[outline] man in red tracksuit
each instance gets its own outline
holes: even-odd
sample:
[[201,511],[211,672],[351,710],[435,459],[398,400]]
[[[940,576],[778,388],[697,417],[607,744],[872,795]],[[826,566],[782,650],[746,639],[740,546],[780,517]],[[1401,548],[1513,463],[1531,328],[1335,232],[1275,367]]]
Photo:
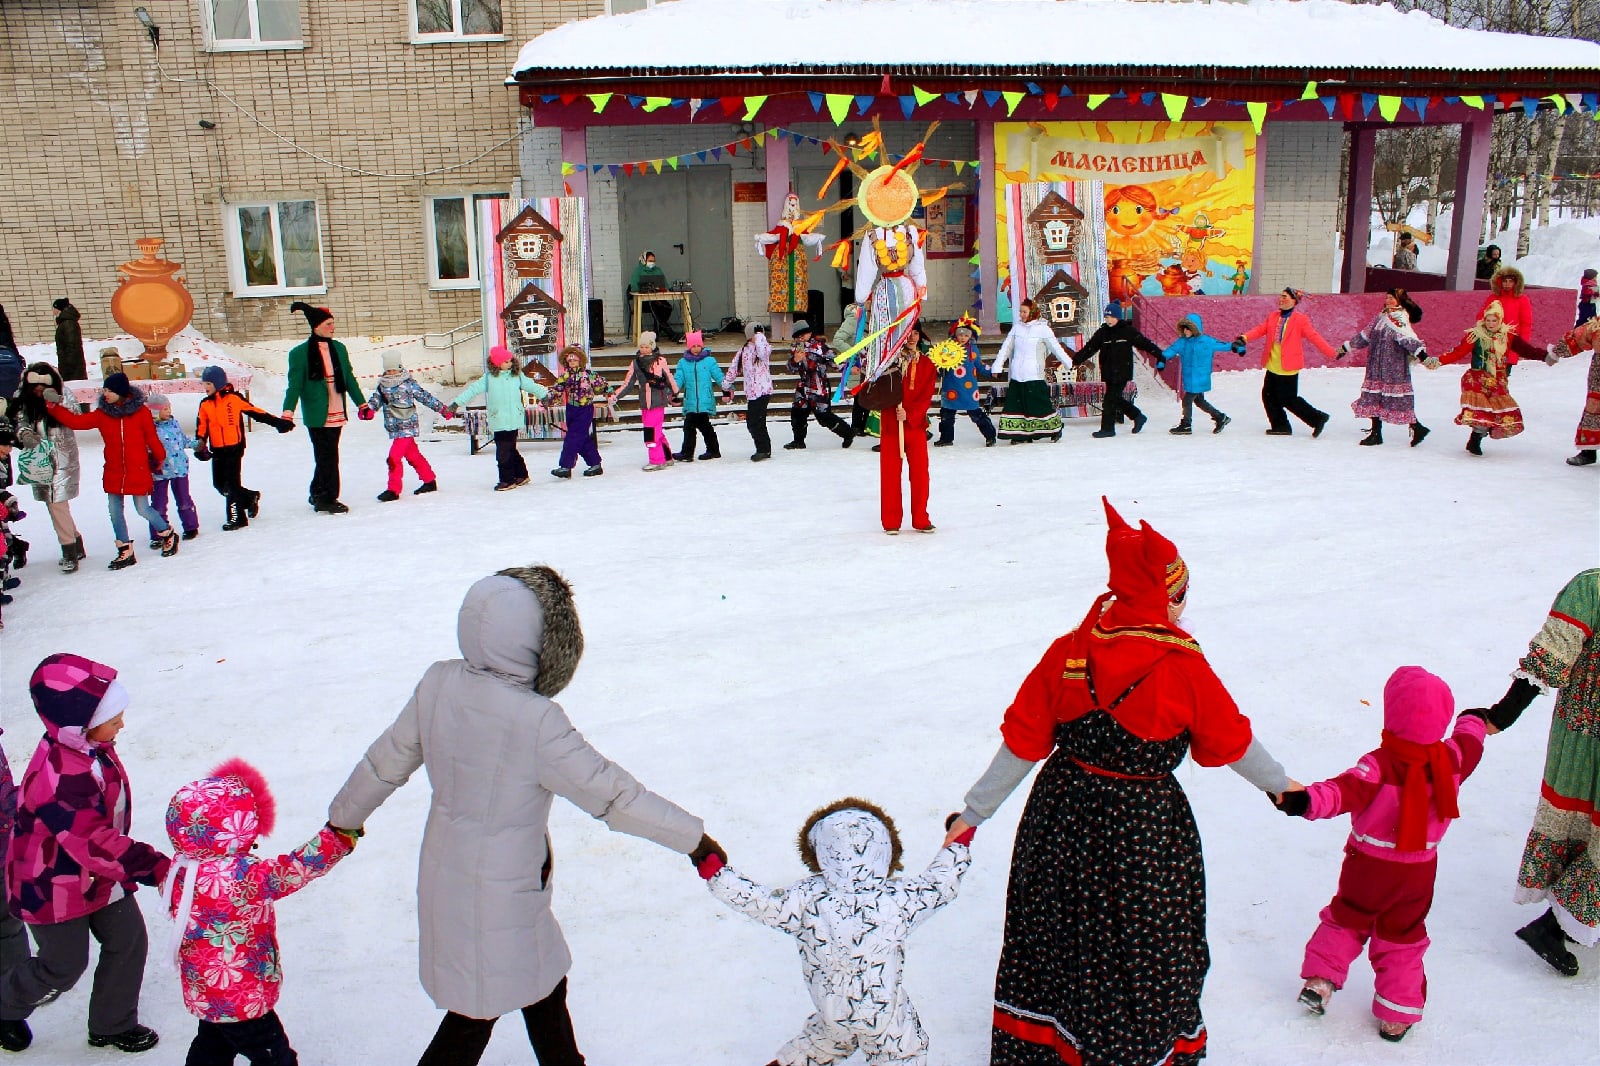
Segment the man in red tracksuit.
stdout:
[[887,534],[898,534],[902,521],[901,459],[903,455],[909,469],[912,527],[920,532],[932,533],[935,527],[928,515],[929,474],[928,469],[927,414],[937,386],[939,373],[925,354],[908,344],[900,353],[904,362],[902,402],[899,407],[881,412],[880,491],[882,525]]

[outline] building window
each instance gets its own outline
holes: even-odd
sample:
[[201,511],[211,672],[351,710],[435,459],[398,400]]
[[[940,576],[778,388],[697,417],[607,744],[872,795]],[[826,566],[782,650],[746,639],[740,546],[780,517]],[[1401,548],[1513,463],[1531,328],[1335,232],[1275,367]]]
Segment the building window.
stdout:
[[501,0],[412,0],[413,40],[419,43],[503,36]]
[[607,0],[607,13],[612,15],[644,10],[657,4],[660,0]]
[[321,249],[318,209],[314,200],[289,200],[268,202],[228,204],[225,216],[225,238],[228,245],[232,285],[235,296],[265,296],[319,294],[326,291]]
[[303,45],[300,23],[300,0],[201,0],[210,47],[221,50],[282,48],[297,48]]
[[463,289],[476,288],[478,284],[477,258],[473,227],[474,197],[469,194],[432,196],[425,198],[425,219],[430,289]]

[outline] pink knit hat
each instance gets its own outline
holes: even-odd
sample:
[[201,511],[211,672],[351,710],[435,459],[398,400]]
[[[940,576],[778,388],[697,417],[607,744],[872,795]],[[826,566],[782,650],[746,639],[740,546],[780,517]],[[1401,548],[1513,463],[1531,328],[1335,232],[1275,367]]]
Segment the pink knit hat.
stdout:
[[503,346],[495,346],[490,349],[488,360],[491,367],[501,367],[510,364],[513,360],[513,356],[510,350]]
[[685,346],[689,348],[703,347],[703,333],[699,330],[695,330],[687,333],[684,340]]
[[1384,723],[1387,731],[1407,741],[1424,745],[1436,743],[1443,737],[1454,715],[1454,698],[1449,686],[1439,677],[1418,666],[1403,666],[1396,670],[1387,681],[1384,691]]

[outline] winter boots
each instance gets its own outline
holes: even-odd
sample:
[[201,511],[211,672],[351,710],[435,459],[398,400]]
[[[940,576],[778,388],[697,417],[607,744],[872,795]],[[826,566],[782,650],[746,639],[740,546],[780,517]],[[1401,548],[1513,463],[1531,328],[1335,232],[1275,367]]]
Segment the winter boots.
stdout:
[[555,477],[562,479],[569,479],[573,476],[571,469],[559,466],[550,470],[550,474]]
[[1220,434],[1227,425],[1231,423],[1231,417],[1224,414],[1215,420],[1213,435]]
[[1426,437],[1430,433],[1430,429],[1419,422],[1414,422],[1410,428],[1410,447],[1417,447]]
[[233,531],[248,526],[248,521],[246,505],[238,499],[230,496],[227,502],[227,518],[221,529],[225,531]]
[[244,512],[246,517],[251,518],[256,518],[259,514],[259,507],[262,494],[258,491],[250,490],[244,505]]
[[599,465],[586,468],[582,476],[585,477],[592,477],[603,476],[604,472],[603,467]]
[[1516,936],[1521,939],[1542,959],[1561,975],[1569,977],[1579,975],[1579,961],[1566,946],[1567,937],[1561,929],[1553,909],[1548,909],[1539,918],[1516,931]]
[[1307,979],[1298,997],[1298,1002],[1312,1013],[1320,1016],[1325,1014],[1327,1005],[1336,989],[1332,981],[1325,978],[1316,977]]
[[137,564],[132,542],[116,542],[117,554],[108,565],[108,570],[121,570]]
[[1471,454],[1477,456],[1482,456],[1483,452],[1481,447],[1481,443],[1485,435],[1475,430],[1470,433],[1468,441],[1464,449]]
[[114,1047],[126,1053],[140,1053],[154,1048],[159,1041],[159,1035],[152,1029],[143,1025],[136,1025],[117,1034],[103,1035],[89,1034],[88,1042],[91,1047]]
[[1380,419],[1372,418],[1370,430],[1366,437],[1359,441],[1359,445],[1364,446],[1374,446],[1381,445],[1383,442]]
[[419,495],[437,492],[437,485],[436,480],[430,480],[422,483],[418,488],[413,490],[413,495]]
[[61,545],[62,557],[58,564],[59,569],[64,573],[72,573],[78,570],[80,561],[84,560],[86,556],[80,534],[76,539],[74,543]]
[[1574,456],[1570,457],[1566,460],[1567,464],[1573,466],[1584,466],[1596,464],[1597,458],[1597,449],[1590,448],[1578,451]]
[[19,1053],[31,1046],[32,1038],[31,1029],[25,1021],[0,1021],[0,1048],[7,1052]]
[[179,537],[177,532],[170,527],[157,538],[160,545],[160,554],[164,557],[170,557],[176,555],[179,549]]
[[378,494],[376,498],[379,502],[395,502],[400,498],[398,494],[391,490],[385,489],[382,493]]
[[1171,435],[1191,435],[1192,431],[1192,425],[1188,422],[1181,422],[1168,430]]

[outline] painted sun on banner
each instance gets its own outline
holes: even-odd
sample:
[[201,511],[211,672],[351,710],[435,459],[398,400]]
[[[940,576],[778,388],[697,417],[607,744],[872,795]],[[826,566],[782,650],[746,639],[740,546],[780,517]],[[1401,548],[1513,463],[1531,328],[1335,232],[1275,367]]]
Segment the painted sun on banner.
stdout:
[[1250,123],[1164,122],[1092,122],[1000,123],[995,126],[1000,210],[1006,212],[1004,184],[1084,180],[1103,182],[1107,270],[1110,295],[1119,298],[1141,295],[1243,294],[1248,282],[1253,248],[1256,138]]

